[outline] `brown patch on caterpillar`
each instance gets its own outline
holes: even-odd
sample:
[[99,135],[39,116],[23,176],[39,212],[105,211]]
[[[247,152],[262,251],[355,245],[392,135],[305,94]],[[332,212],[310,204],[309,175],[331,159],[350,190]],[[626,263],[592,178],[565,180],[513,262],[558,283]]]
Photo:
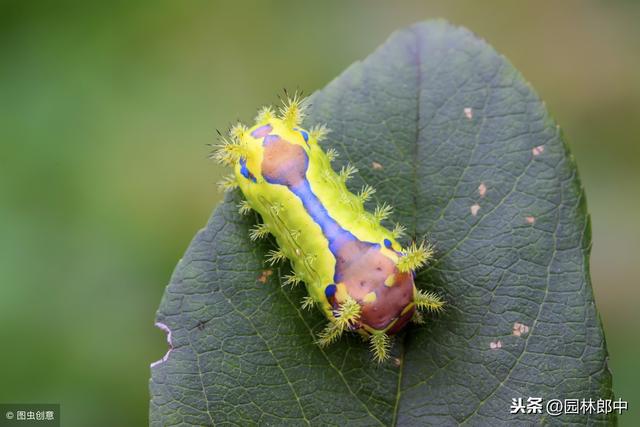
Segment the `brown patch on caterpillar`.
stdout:
[[404,325],[410,321],[416,308],[412,307],[406,313],[402,314],[406,307],[410,305],[413,301],[414,284],[412,274],[410,273],[399,273],[396,274],[393,286],[385,286],[384,283],[377,285],[375,291],[378,298],[374,302],[363,305],[361,320],[368,325],[376,329],[381,330],[387,328],[395,319],[399,319],[388,332],[388,334],[393,334],[399,331]]
[[276,135],[270,135],[265,137],[264,148],[264,154],[262,162],[262,175],[270,182],[290,186],[295,186],[303,182],[308,165],[308,157],[305,151],[301,146],[290,143]]
[[[355,240],[341,245],[336,256],[336,273],[341,279],[346,288],[349,295],[360,303],[362,307],[360,322],[377,330],[382,330],[401,315],[402,311],[413,302],[414,283],[412,273],[400,273],[397,269],[395,263],[381,252],[380,248],[367,243]],[[410,320],[414,310],[410,310],[407,319],[403,319],[402,326]],[[392,277],[390,285],[384,284],[390,276]]]

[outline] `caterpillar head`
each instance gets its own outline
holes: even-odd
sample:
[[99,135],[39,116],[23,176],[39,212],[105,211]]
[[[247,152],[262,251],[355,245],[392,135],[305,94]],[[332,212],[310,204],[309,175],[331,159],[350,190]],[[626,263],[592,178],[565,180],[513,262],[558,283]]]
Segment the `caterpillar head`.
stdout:
[[431,257],[432,251],[429,246],[414,244],[404,251],[394,249],[400,247],[396,242],[385,238],[382,245],[357,240],[344,242],[337,248],[336,275],[338,282],[326,287],[325,292],[337,321],[328,326],[321,338],[320,344],[327,344],[331,342],[345,330],[354,330],[369,339],[376,358],[380,361],[387,358],[390,342],[388,338],[403,329],[406,324],[416,316],[416,309],[424,308],[436,311],[442,307],[442,303],[437,296],[418,291],[414,283],[414,271],[421,266]]

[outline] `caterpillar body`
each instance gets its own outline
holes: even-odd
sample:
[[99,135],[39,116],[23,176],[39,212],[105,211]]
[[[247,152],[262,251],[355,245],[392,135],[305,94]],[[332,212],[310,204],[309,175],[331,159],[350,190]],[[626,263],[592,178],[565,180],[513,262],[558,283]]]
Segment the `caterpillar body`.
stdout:
[[345,183],[356,170],[349,165],[337,173],[330,167],[336,151],[329,150],[325,153],[319,144],[329,131],[322,125],[306,130],[299,127],[304,116],[305,100],[296,95],[286,100],[277,113],[270,107],[260,110],[254,125],[249,128],[241,124],[234,125],[213,154],[216,159],[234,168],[234,173],[222,182],[224,188],[239,187],[246,199],[240,206],[240,213],[246,213],[253,209],[259,213],[263,221],[251,230],[250,237],[254,240],[273,233],[279,248],[269,252],[267,261],[273,263],[287,259],[291,262],[293,274],[284,278],[284,284],[296,285],[302,282],[306,284],[308,295],[303,302],[303,307],[319,306],[329,322],[316,341],[323,346],[334,342],[346,331],[356,331],[369,341],[375,358],[379,363],[389,357],[390,337],[402,329],[411,320],[420,323],[422,318],[418,309],[439,311],[444,302],[435,294],[418,290],[414,285],[415,270],[425,264],[433,253],[429,245],[414,243],[404,250],[397,240],[404,230],[400,225],[390,231],[380,223],[392,213],[388,205],[379,206],[373,214],[364,210],[364,203],[376,190],[366,185],[359,194],[350,193]]

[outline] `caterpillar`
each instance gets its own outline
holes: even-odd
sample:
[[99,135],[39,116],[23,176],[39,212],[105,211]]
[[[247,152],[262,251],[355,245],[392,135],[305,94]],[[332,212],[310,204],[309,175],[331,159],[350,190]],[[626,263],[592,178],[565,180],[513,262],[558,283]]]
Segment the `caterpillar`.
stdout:
[[240,214],[256,210],[264,221],[250,230],[250,239],[256,240],[272,234],[280,248],[267,252],[267,262],[273,264],[289,259],[293,273],[284,277],[283,286],[305,283],[308,295],[302,301],[303,308],[318,307],[329,321],[316,340],[321,347],[334,343],[346,331],[355,331],[369,342],[375,360],[381,362],[389,357],[392,336],[401,330],[410,321],[422,323],[421,309],[438,312],[445,303],[434,293],[418,290],[414,284],[415,272],[433,256],[431,245],[414,243],[403,249],[397,240],[404,233],[404,227],[398,225],[391,231],[380,224],[393,212],[388,204],[383,204],[370,213],[365,210],[364,204],[376,191],[368,185],[355,195],[347,189],[346,182],[357,170],[349,164],[336,173],[330,164],[338,154],[333,148],[324,152],[319,143],[327,136],[328,130],[323,124],[306,130],[301,127],[308,101],[297,94],[287,97],[280,108],[265,107],[259,110],[253,126],[249,128],[241,123],[234,125],[213,152],[213,158],[234,169],[234,173],[220,183],[224,190],[239,188],[245,198],[239,206]]

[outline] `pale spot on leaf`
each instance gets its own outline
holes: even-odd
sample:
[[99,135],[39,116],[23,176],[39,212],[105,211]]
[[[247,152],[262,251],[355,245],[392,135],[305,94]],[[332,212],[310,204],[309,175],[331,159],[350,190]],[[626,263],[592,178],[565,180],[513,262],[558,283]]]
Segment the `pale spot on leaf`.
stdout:
[[373,161],[371,165],[374,170],[381,170],[383,169],[383,165],[377,162]]
[[479,187],[478,188],[478,192],[480,196],[480,197],[484,197],[486,195],[487,189],[486,185],[484,183],[480,183]]
[[526,334],[530,331],[528,326],[518,322],[515,322],[513,326],[513,330],[512,332],[514,336],[521,336]]
[[480,205],[476,204],[475,204],[470,207],[471,214],[474,216],[477,216],[477,214],[480,208]]
[[464,113],[467,119],[472,119],[473,117],[473,112],[472,108],[468,107],[466,108],[464,108]]
[[532,152],[534,156],[537,156],[543,153],[545,148],[544,149],[544,145],[539,145],[541,146],[537,146],[532,149]]
[[490,349],[492,349],[493,350],[502,348],[502,341],[500,340],[496,340],[498,341],[494,341],[490,342]]
[[525,219],[528,224],[534,224],[536,219],[534,219],[536,218],[532,216],[529,216],[525,217]]
[[262,284],[266,283],[273,272],[271,269],[265,269],[261,274],[258,279]]

